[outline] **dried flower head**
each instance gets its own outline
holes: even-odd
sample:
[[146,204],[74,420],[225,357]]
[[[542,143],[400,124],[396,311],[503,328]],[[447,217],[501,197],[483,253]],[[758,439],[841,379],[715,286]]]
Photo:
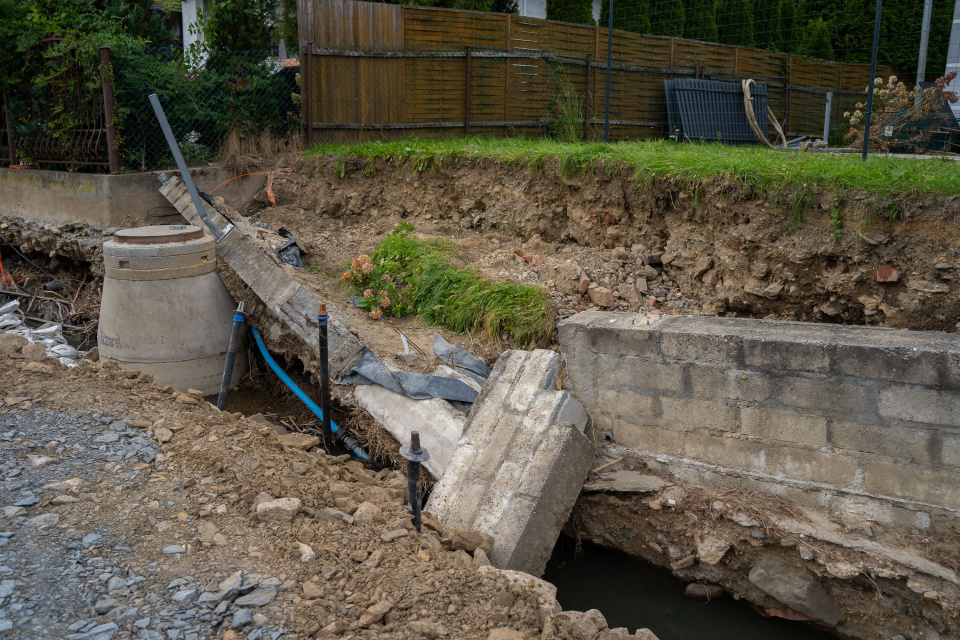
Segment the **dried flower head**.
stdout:
[[375,320],[380,319],[383,315],[383,311],[379,306],[369,313],[370,318]]
[[364,262],[361,268],[361,269],[364,274],[369,274],[373,271],[374,267],[373,263],[368,262]]

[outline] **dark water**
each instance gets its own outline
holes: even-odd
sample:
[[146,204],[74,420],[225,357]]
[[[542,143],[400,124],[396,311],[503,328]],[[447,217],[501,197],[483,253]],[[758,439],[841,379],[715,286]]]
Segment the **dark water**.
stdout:
[[726,596],[709,602],[684,596],[684,586],[667,571],[633,559],[621,553],[584,543],[580,554],[574,554],[574,544],[569,539],[561,538],[543,577],[558,587],[558,599],[563,609],[583,611],[597,609],[602,612],[611,628],[626,627],[633,633],[638,628],[649,628],[661,640],[835,640],[834,636],[818,630],[804,623],[762,616],[745,604]]

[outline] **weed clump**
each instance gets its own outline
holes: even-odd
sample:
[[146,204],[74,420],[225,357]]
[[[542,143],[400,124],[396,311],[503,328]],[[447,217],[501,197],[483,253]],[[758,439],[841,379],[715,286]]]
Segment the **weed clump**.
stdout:
[[448,259],[456,250],[450,241],[442,239],[420,240],[413,236],[414,226],[403,221],[386,236],[371,256],[362,255],[355,259],[340,278],[360,297],[362,307],[375,320],[385,315],[399,317],[415,313],[430,323],[442,326],[459,333],[483,333],[493,340],[508,337],[519,346],[530,347],[545,345],[549,341],[555,326],[555,318],[546,292],[539,288],[506,282],[493,283],[486,280],[473,268],[458,269]]

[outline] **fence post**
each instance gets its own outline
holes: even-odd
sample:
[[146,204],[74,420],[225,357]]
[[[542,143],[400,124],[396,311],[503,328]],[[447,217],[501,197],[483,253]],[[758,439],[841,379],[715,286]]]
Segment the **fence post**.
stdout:
[[301,112],[303,130],[303,134],[305,146],[310,146],[313,141],[313,86],[313,42],[307,42],[306,45],[305,67],[302,74],[302,92],[301,101],[302,105]]
[[822,140],[829,145],[829,134],[831,115],[833,91],[827,91],[826,96],[826,105],[824,127]]
[[589,129],[591,113],[592,85],[592,60],[593,56],[587,53],[586,60],[586,86],[584,116],[584,123],[583,140],[589,140]]
[[115,174],[120,173],[120,156],[117,144],[117,133],[114,118],[114,95],[112,83],[111,64],[111,53],[109,47],[100,47],[99,54],[101,65],[102,87],[103,92],[105,121],[109,169],[110,173]]
[[866,162],[868,154],[870,129],[871,125],[877,59],[880,30],[880,24],[882,8],[882,0],[877,0],[876,4],[874,32],[873,36],[870,72],[866,110],[866,115],[862,153],[862,160]]
[[612,48],[613,30],[614,19],[613,21],[613,0],[609,0],[608,7],[608,35],[607,58],[606,81],[605,114],[604,142],[609,144],[610,113],[611,83]]
[[15,140],[13,135],[12,120],[9,104],[9,99],[7,93],[4,91],[3,98],[3,107],[7,134],[7,138],[9,159],[9,164],[12,165],[16,164]]
[[470,123],[471,95],[471,59],[472,47],[468,45],[465,48],[466,72],[465,102],[464,131],[465,135],[469,135]]

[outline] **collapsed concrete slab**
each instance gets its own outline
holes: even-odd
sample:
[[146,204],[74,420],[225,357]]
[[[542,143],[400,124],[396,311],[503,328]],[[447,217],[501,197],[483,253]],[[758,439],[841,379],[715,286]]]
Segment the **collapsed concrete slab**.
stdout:
[[[229,291],[238,299],[247,298],[247,312],[256,315],[255,302],[260,301],[284,327],[309,349],[297,353],[307,369],[313,369],[314,354],[318,353],[319,343],[318,327],[316,318],[320,301],[285,271],[285,267],[269,254],[249,235],[241,230],[249,225],[240,220],[228,220],[215,209],[205,204],[206,215],[223,229],[229,223],[236,225],[216,246],[217,255],[224,261],[228,269],[246,286],[257,300],[250,300],[248,296],[240,295],[230,277],[223,277]],[[332,376],[337,376],[350,370],[361,354],[364,345],[349,329],[348,325],[336,317],[336,311],[328,305],[329,320],[329,363]],[[184,183],[174,176],[159,189],[161,193],[191,223],[206,228],[200,218]],[[271,342],[279,342],[283,338],[271,327],[263,327],[260,332]]]
[[583,407],[568,392],[555,390],[557,378],[563,366],[560,355],[550,350],[508,351],[501,356],[472,409],[454,455],[440,481],[435,487],[427,506],[446,528],[468,529],[491,535],[496,540],[490,560],[499,568],[520,570],[537,576],[541,574],[580,491],[594,458],[593,446],[583,433],[587,420]]
[[409,444],[412,431],[419,431],[422,445],[428,450],[431,458],[422,464],[436,478],[440,478],[452,459],[463,431],[466,416],[444,399],[415,400],[375,384],[367,385],[357,385],[354,390],[354,397],[358,405],[369,413],[402,444]]

